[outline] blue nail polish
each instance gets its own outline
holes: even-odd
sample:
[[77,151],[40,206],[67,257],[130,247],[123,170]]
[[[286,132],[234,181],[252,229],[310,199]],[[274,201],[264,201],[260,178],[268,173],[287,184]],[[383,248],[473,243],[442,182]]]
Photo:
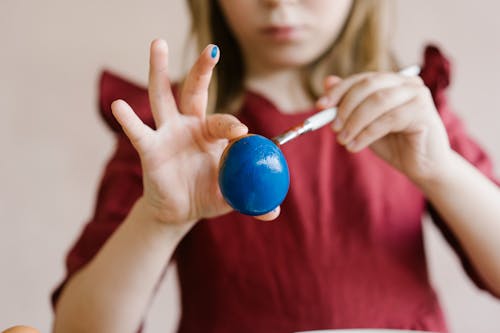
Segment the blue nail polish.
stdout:
[[216,58],[216,57],[218,53],[218,47],[214,45],[211,51],[211,56],[212,58]]

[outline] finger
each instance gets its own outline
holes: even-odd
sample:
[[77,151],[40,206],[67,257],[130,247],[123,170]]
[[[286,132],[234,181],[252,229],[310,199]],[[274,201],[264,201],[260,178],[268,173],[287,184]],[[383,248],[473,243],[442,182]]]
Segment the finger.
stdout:
[[324,95],[318,99],[316,103],[316,107],[320,109],[322,109],[330,107],[329,102],[329,98],[327,95],[329,91],[330,90],[336,85],[342,81],[343,80],[339,77],[334,75],[329,75],[324,79],[323,83]]
[[338,77],[340,76],[332,75],[328,75],[324,80],[323,85],[325,93],[327,91],[337,84],[342,81],[342,78]]
[[144,152],[151,145],[152,135],[154,131],[149,127],[143,123],[130,106],[124,100],[116,100],[111,104],[112,113],[122,127],[125,133],[133,145],[139,153]]
[[377,73],[363,78],[355,82],[345,94],[340,102],[338,106],[338,111],[333,127],[335,131],[339,131],[342,129],[350,115],[357,106],[370,95],[379,90],[395,86],[403,82],[404,78],[396,74],[390,73]]
[[164,124],[167,118],[171,117],[177,113],[177,109],[174,97],[172,93],[170,82],[168,75],[168,45],[164,40],[156,39],[151,43],[150,52],[149,86],[148,89],[150,102],[153,115],[157,128]]
[[406,84],[398,85],[393,87],[381,89],[374,92],[364,100],[355,108],[344,122],[345,123],[338,135],[339,142],[343,144],[349,142],[360,133],[360,131],[382,115],[383,113],[391,111],[394,108],[407,102],[417,95],[418,91],[418,87],[413,83],[404,83]]
[[375,142],[389,134],[403,131],[412,122],[412,114],[418,112],[416,105],[417,96],[409,101],[392,109],[392,110],[384,114],[377,119],[362,130],[354,139],[347,143],[346,148],[352,152],[357,152],[371,145]]
[[342,80],[328,89],[328,90],[322,98],[320,98],[323,109],[324,108],[332,107],[337,105],[343,96],[350,88],[354,84],[358,81],[364,79],[362,78],[375,74],[373,73],[359,73]]
[[254,217],[257,219],[263,221],[270,221],[275,219],[279,216],[280,212],[280,206],[279,206],[270,212],[263,215],[257,216]]
[[229,114],[211,114],[206,119],[206,125],[208,136],[209,138],[214,140],[219,139],[228,139],[230,140],[247,134],[249,129],[234,116]]
[[208,96],[208,90],[213,70],[218,61],[220,56],[218,47],[215,45],[208,45],[199,57],[187,76],[183,86],[180,103],[180,109],[183,114],[187,114],[194,115],[198,117],[203,117],[206,111]]

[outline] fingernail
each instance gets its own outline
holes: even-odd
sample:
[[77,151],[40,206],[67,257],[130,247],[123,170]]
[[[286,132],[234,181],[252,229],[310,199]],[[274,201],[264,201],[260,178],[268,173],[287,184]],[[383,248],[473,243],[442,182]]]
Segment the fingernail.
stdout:
[[232,123],[230,126],[230,128],[241,128],[239,127],[247,128],[247,126],[245,124],[241,123]]
[[154,41],[154,46],[157,47],[162,47],[160,48],[166,47],[168,46],[166,41],[164,39],[156,38]]
[[339,82],[341,80],[340,77],[332,75],[328,76],[327,79],[326,84],[330,87],[331,87],[335,84]]
[[321,97],[318,101],[318,104],[321,106],[325,107],[327,106],[329,102],[329,98],[326,96]]
[[340,118],[336,118],[333,124],[333,129],[336,131],[340,131],[342,128],[343,127],[343,123],[341,119]]
[[211,56],[212,58],[216,58],[218,53],[218,48],[215,44],[212,48],[211,52]]
[[343,133],[342,131],[338,137],[338,140],[343,144],[347,143],[346,142],[347,136],[348,138],[348,134],[345,130]]
[[356,148],[356,142],[357,141],[353,140],[347,144],[346,147],[349,151],[354,151]]

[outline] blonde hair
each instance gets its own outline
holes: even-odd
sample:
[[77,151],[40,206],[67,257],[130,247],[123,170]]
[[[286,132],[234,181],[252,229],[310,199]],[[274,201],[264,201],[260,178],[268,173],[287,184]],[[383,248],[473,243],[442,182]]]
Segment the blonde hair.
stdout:
[[[318,97],[321,92],[322,80],[327,74],[334,74],[342,77],[364,71],[394,70],[397,66],[390,50],[391,28],[392,0],[354,0],[349,15],[339,36],[328,50],[315,61],[303,70],[304,84],[313,98]],[[222,13],[217,0],[188,0],[191,17],[191,32],[200,51],[210,43],[218,44],[224,54],[223,60],[217,65],[210,88],[210,99],[209,112],[231,112],[237,108],[238,101],[244,90],[244,82],[245,74],[241,51]]]

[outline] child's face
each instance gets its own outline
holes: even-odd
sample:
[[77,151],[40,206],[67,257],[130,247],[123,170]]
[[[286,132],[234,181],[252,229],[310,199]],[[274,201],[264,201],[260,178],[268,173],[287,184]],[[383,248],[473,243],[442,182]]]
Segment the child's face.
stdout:
[[306,65],[318,58],[336,39],[350,11],[352,0],[219,0],[220,6],[242,50],[249,71],[266,71]]

